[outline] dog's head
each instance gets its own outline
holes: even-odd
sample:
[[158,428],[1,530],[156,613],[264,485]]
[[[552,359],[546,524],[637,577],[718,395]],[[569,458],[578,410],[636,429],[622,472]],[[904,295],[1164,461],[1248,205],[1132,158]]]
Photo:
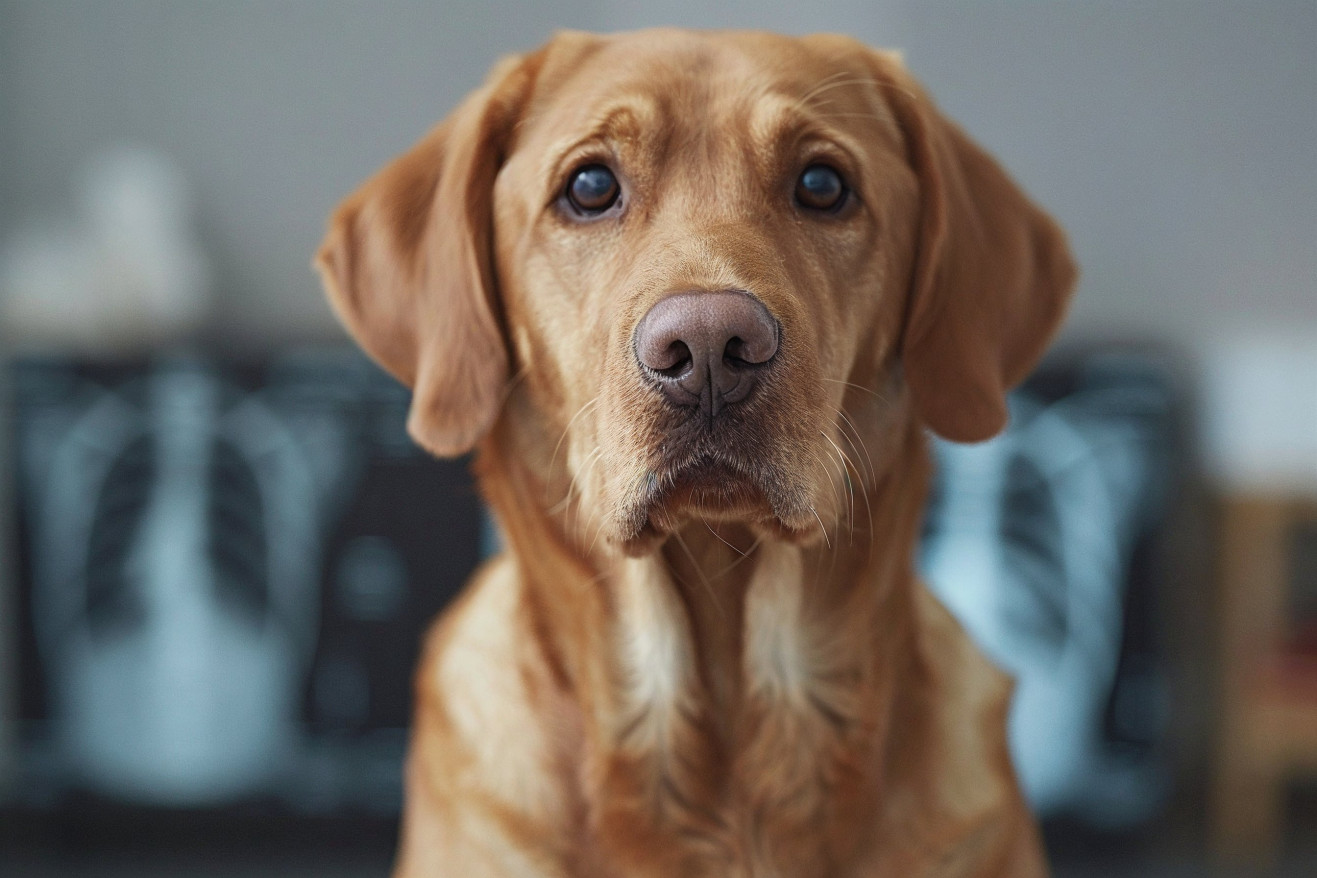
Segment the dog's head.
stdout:
[[1005,391],[1031,368],[1062,315],[1075,272],[1061,233],[976,146],[938,112],[896,58],[841,37],[653,31],[602,37],[567,32],[534,53],[505,61],[449,118],[350,197],[336,212],[317,262],[338,315],[366,350],[415,392],[408,428],[420,443],[441,456],[465,452],[509,412],[510,384],[543,436],[562,439],[552,456],[606,537],[632,552],[644,551],[688,516],[735,520],[802,541],[842,515],[848,480],[873,478],[884,435],[911,412],[944,437],[971,442],[992,436],[1006,423]]

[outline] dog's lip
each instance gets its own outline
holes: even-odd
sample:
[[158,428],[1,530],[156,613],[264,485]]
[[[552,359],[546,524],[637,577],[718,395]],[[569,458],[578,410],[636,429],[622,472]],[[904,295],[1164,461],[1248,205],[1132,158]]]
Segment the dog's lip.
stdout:
[[721,519],[734,518],[746,521],[769,523],[777,518],[766,486],[745,467],[733,462],[720,461],[707,455],[680,463],[649,471],[634,516],[637,538],[665,534],[675,529],[685,514],[689,513]]
[[705,455],[644,473],[641,489],[624,514],[620,544],[626,554],[638,557],[646,555],[688,521],[721,522],[739,522],[789,541],[807,540],[814,528],[815,519],[811,506],[801,504],[792,491],[774,490],[771,468]]
[[742,472],[740,467],[723,463],[707,458],[700,458],[684,466],[673,469],[660,490],[660,502],[677,502],[702,506],[709,500],[715,507],[728,503],[739,505],[736,501],[754,500],[766,504],[767,495],[756,479]]

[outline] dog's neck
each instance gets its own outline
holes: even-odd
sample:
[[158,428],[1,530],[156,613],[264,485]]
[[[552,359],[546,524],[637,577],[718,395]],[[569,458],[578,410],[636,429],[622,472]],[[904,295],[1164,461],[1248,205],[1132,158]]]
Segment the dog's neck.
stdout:
[[[793,788],[816,790],[821,753],[849,763],[833,790],[850,788],[850,799],[877,795],[890,717],[901,696],[897,684],[918,675],[916,650],[910,648],[915,614],[913,555],[930,473],[925,437],[912,421],[892,435],[894,465],[879,471],[856,500],[864,509],[856,521],[804,546],[757,535],[744,527],[693,520],[650,555],[636,559],[608,550],[585,555],[571,543],[565,521],[546,508],[544,487],[521,454],[495,436],[476,465],[485,495],[495,509],[520,568],[526,630],[537,642],[565,697],[580,713],[568,724],[591,741],[590,752],[611,753],[610,763],[592,768],[598,783],[625,791],[616,801],[650,802],[670,797],[669,811],[698,822],[699,802],[713,801],[739,782],[732,776],[747,759],[774,762],[774,789],[738,793],[753,799],[787,796]],[[746,770],[750,781],[770,775]]]

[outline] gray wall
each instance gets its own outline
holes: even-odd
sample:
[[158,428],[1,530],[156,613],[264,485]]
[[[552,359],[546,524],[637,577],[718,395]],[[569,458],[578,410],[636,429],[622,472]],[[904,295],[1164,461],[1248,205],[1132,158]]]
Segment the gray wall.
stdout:
[[312,0],[268,2],[145,0],[9,0],[3,28],[12,47],[9,95],[13,161],[0,168],[0,191],[13,194],[0,215],[0,235],[26,215],[71,209],[71,181],[90,152],[108,141],[158,146],[179,162],[194,184],[204,239],[218,265],[219,321],[233,339],[316,335],[337,332],[308,264],[332,205],[367,174],[418,137],[479,82],[497,55],[542,42],[557,24],[584,25],[585,0],[559,1],[553,11],[506,0],[466,4],[397,0],[380,3]]
[[0,0],[0,107],[5,120],[0,138],[0,235],[22,218],[68,207],[70,178],[88,153],[105,141],[128,140],[154,144],[172,153],[195,182],[205,239],[218,263],[221,299],[219,324],[231,338],[327,335],[335,330],[307,265],[329,208],[354,184],[443,115],[500,53],[535,45],[557,26],[613,29],[656,23],[846,31],[875,44],[903,47],[909,63],[952,115],[994,152],[1069,229],[1086,274],[1068,332],[1078,336],[1126,336],[1167,340],[1191,351],[1241,328],[1317,326],[1317,3],[1307,0],[1245,3],[935,0],[799,3],[609,0],[559,0],[553,4],[422,2],[164,2],[160,0]]

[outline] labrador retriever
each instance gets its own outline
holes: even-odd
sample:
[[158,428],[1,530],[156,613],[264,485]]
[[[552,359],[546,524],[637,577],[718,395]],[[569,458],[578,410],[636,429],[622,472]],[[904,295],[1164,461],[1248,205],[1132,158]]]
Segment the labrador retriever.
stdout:
[[369,354],[414,391],[407,428],[434,455],[474,454],[474,470],[506,543],[432,629],[418,673],[397,876],[425,876],[724,876],[806,878],[1045,875],[1039,836],[1013,777],[1004,730],[1010,687],[918,580],[912,564],[930,472],[926,428],[956,441],[985,440],[1006,424],[1005,392],[1030,370],[1062,317],[1076,273],[1063,235],[988,156],[938,111],[898,58],[842,37],[661,30],[606,36],[562,32],[537,51],[505,60],[450,116],[338,207],[316,262],[337,315]]

